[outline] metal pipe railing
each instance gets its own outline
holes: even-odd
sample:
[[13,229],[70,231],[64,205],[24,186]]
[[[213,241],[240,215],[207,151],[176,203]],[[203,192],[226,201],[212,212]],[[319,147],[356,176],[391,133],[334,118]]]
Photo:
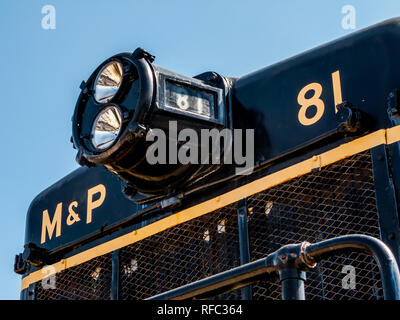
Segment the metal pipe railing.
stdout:
[[384,299],[389,300],[400,300],[400,272],[396,261],[390,249],[380,240],[369,236],[356,234],[338,237],[312,244],[305,242],[298,244],[287,245],[264,258],[240,266],[195,282],[188,284],[148,298],[148,300],[186,299],[193,298],[205,298],[244,287],[262,279],[267,275],[278,275],[280,279],[282,288],[282,299],[287,300],[305,300],[304,290],[305,272],[315,267],[319,261],[338,253],[359,251],[364,252],[374,257],[377,262],[382,280]]
[[192,298],[205,298],[214,295],[244,287],[255,282],[257,278],[266,274],[275,272],[275,267],[273,261],[273,257],[270,255],[265,258],[249,263],[240,266],[226,271],[177,288],[157,295],[149,298],[146,300],[166,300],[171,299],[178,300]]
[[377,262],[380,272],[385,300],[400,300],[400,275],[398,266],[395,257],[387,245],[380,240],[367,235],[349,235],[330,239],[306,246],[304,255],[305,259],[309,259],[308,264],[313,262],[317,263],[327,257],[339,253],[351,251],[361,251],[373,256]]

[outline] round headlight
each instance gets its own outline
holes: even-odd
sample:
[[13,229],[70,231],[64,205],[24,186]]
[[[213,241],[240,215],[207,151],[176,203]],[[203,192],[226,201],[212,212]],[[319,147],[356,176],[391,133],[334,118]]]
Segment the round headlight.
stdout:
[[99,113],[94,122],[92,126],[92,143],[95,148],[99,150],[103,150],[109,147],[114,143],[118,136],[120,132],[122,123],[122,117],[121,112],[119,108],[115,106],[107,106]]
[[[208,178],[221,167],[221,164],[207,164],[191,162],[179,163],[173,157],[177,155],[169,145],[171,141],[178,142],[175,134],[186,128],[191,128],[200,134],[201,129],[225,128],[227,122],[225,106],[225,97],[228,91],[227,81],[222,77],[214,73],[207,73],[194,78],[184,76],[157,66],[153,64],[154,57],[139,47],[132,53],[120,53],[105,60],[80,87],[82,91],[78,99],[73,117],[73,143],[78,152],[76,158],[79,164],[88,166],[99,165],[103,166],[127,185],[127,190],[137,190],[142,194],[158,196],[169,194],[186,186],[192,186]],[[161,146],[163,139],[156,136],[157,142],[146,137],[153,129],[164,134],[168,144],[165,155]],[[158,144],[160,149],[153,150],[159,159],[154,163],[148,161],[149,147],[154,149]],[[175,120],[176,129],[169,124]],[[132,191],[126,193],[132,195]]]
[[104,66],[100,71],[95,81],[95,91],[94,95],[95,99],[98,103],[106,103],[110,101],[115,95],[119,89],[121,85],[122,80],[123,68],[121,63],[117,61],[112,61]]

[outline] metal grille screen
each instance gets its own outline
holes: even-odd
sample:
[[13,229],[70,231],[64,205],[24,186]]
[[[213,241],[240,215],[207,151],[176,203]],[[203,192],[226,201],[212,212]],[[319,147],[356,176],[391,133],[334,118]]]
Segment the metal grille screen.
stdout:
[[[120,253],[121,269],[121,299],[143,299],[235,267],[240,264],[239,254],[238,233],[236,209],[236,205],[232,205],[177,226],[122,249]],[[230,299],[241,298],[236,291],[226,295],[216,297],[216,299]]]
[[45,286],[40,282],[36,284],[36,290],[35,299],[40,300],[108,300],[110,297],[110,291],[112,260],[111,254],[107,254],[96,258],[89,261],[56,274],[55,281],[55,288],[51,289],[51,281],[45,281]]
[[[248,198],[249,216],[249,232],[251,253],[252,259],[258,259],[278,249],[284,245],[303,241],[316,242],[337,236],[355,233],[365,234],[379,238],[379,229],[370,151],[368,151],[338,162],[319,171],[298,178]],[[363,254],[354,253],[347,256],[336,256],[323,261],[317,268],[307,273],[306,289],[306,299],[379,299],[383,297],[378,268],[373,258]],[[280,299],[280,289],[278,281],[273,283],[269,281],[254,286],[253,293],[255,299]],[[342,273],[344,266],[348,270],[353,267],[356,275],[355,289],[344,289],[350,285],[343,285],[342,280],[346,281],[346,273]]]
[[[249,214],[248,218],[250,247],[252,260],[263,257],[286,244],[304,241],[314,242],[333,237],[353,233],[361,233],[379,238],[379,231],[370,153],[364,152],[307,175],[295,179],[248,198]],[[239,242],[236,203],[157,234],[120,250],[120,299],[143,299],[151,296],[232,268],[239,265]],[[306,292],[306,299],[379,299],[383,296],[378,267],[373,259],[363,254],[351,254],[331,258],[321,263],[319,267],[307,273]],[[110,293],[111,253],[67,270],[57,276],[57,290],[44,290],[37,284],[36,299],[108,299]],[[253,299],[280,299],[280,287],[278,282],[270,280],[253,285]],[[356,273],[356,289],[343,289],[342,281],[347,274],[342,272],[344,266],[350,266]],[[240,299],[240,290],[216,297],[214,299]]]

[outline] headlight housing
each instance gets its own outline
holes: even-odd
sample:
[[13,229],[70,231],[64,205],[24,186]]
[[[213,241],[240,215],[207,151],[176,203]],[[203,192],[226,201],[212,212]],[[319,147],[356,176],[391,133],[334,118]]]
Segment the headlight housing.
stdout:
[[106,60],[97,68],[87,81],[81,84],[82,91],[78,99],[73,117],[73,144],[78,151],[77,160],[81,165],[103,165],[129,186],[144,194],[151,195],[165,195],[185,186],[218,169],[221,165],[208,165],[205,169],[204,165],[184,164],[170,164],[150,165],[146,160],[146,151],[150,144],[145,138],[149,130],[157,128],[168,132],[168,123],[172,120],[177,122],[178,129],[189,128],[200,131],[205,128],[225,128],[230,126],[226,101],[228,86],[226,79],[214,73],[206,73],[194,78],[183,76],[152,64],[154,57],[139,48],[133,53],[121,53]]

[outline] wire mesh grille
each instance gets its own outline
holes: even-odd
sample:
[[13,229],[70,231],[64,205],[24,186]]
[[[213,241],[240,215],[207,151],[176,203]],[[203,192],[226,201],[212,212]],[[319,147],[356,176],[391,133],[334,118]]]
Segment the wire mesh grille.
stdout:
[[[122,299],[143,299],[232,268],[239,265],[240,259],[236,208],[236,204],[222,208],[214,212],[184,223],[124,248],[120,251],[121,273],[121,281],[120,286]],[[239,292],[235,291],[224,295],[219,296],[214,299],[240,299]]]
[[[368,151],[338,162],[313,173],[308,174],[252,196],[248,198],[249,215],[248,219],[250,248],[252,261],[264,257],[284,245],[304,241],[315,242],[341,235],[359,233],[379,238],[379,229],[370,153]],[[240,262],[237,210],[237,204],[236,203],[169,229],[121,249],[120,254],[120,299],[143,299],[238,266]],[[378,267],[372,257],[363,254],[354,253],[347,255],[335,256],[320,263],[317,268],[307,273],[306,292],[306,299],[380,299],[383,295]],[[66,270],[56,276],[56,289],[44,289],[37,283],[36,299],[110,299],[112,255],[108,254]],[[281,299],[281,290],[278,281],[267,280],[253,285],[253,299]],[[346,274],[342,272],[345,265],[354,270],[356,275],[355,288],[348,284],[346,290]],[[241,299],[240,289],[226,294],[215,297],[215,299]]]
[[93,259],[87,262],[65,270],[55,275],[55,282],[53,283],[48,279],[46,280],[44,285],[40,282],[36,284],[36,292],[35,299],[40,300],[108,300],[110,297],[110,290],[112,262],[111,254],[107,254]]
[[[370,153],[369,151],[351,157],[331,165],[321,170],[298,178],[273,188],[257,194],[248,199],[249,215],[249,232],[251,253],[252,259],[261,258],[287,244],[304,241],[315,242],[342,235],[357,233],[365,234],[379,238],[379,229],[374,186]],[[318,267],[312,271],[307,273],[306,290],[306,299],[382,299],[382,288],[380,280],[379,270],[373,258],[364,254],[352,253],[352,254],[332,257],[320,263]],[[254,286],[253,293],[255,299],[280,299],[281,295],[279,282],[266,281]],[[351,271],[355,271],[355,282],[351,282]]]

